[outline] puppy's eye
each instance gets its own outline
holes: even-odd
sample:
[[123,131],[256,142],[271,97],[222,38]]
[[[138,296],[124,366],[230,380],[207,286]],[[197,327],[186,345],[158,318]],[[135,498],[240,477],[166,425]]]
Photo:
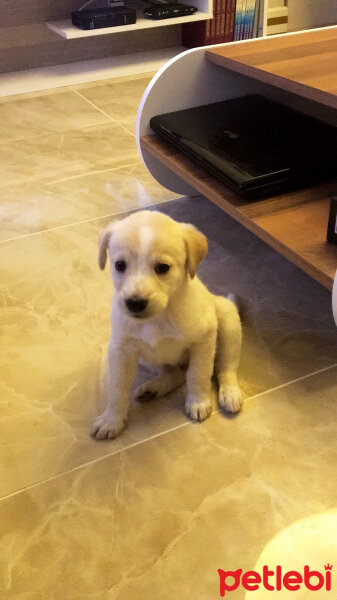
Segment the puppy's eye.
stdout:
[[123,260],[119,260],[115,262],[115,269],[120,272],[124,272],[126,270],[126,266],[127,266],[125,261]]
[[155,266],[155,272],[158,274],[164,274],[168,272],[170,268],[170,266],[164,263],[160,263]]

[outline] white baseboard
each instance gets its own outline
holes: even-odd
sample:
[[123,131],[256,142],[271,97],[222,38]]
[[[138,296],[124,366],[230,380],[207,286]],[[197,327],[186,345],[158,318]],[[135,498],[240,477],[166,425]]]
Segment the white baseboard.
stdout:
[[155,71],[159,69],[166,62],[184,50],[180,47],[169,48],[136,53],[132,54],[59,65],[9,73],[0,75],[0,97],[61,87],[83,83],[108,79]]

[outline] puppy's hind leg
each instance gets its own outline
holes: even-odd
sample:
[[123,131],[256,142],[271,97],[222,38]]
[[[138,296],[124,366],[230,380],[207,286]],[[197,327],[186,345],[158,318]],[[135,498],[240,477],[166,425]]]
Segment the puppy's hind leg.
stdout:
[[185,373],[178,365],[177,367],[163,366],[161,371],[157,376],[141,385],[135,390],[134,398],[139,401],[146,401],[161,397],[169,393],[169,392],[183,384],[185,380]]
[[242,395],[237,378],[237,372],[239,364],[242,340],[242,332],[239,314],[236,306],[231,300],[217,295],[216,300],[216,307],[218,322],[218,327],[217,346],[215,362],[215,370],[219,385],[219,405],[227,411],[232,413],[236,413],[240,410],[242,403]]

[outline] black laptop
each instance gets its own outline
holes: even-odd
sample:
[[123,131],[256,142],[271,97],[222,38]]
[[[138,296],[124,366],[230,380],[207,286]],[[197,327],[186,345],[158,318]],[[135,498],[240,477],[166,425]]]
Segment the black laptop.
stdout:
[[295,110],[258,95],[249,95],[216,103],[156,116],[151,119],[150,126],[157,133],[189,156],[240,195],[249,198],[257,198],[276,194],[299,186],[303,186],[335,177],[337,173],[337,128],[305,115]]

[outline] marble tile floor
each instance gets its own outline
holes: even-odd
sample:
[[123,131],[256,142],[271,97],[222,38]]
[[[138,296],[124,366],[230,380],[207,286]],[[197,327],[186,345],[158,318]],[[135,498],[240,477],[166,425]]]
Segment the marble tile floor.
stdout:
[[[337,564],[336,463],[337,332],[332,319],[329,293],[202,197],[176,199],[151,179],[138,158],[133,128],[138,102],[150,78],[146,75],[5,99],[0,106],[6,126],[0,149],[2,160],[0,188],[1,234],[0,243],[1,389],[0,566],[0,597],[5,600],[133,600],[186,599],[209,600],[220,597],[217,568],[245,571],[276,560],[295,569],[307,562],[321,571],[326,562]],[[236,292],[241,297],[244,333],[240,378],[246,399],[243,410],[235,419],[218,412],[214,388],[214,414],[203,424],[192,424],[183,412],[184,387],[157,402],[131,404],[129,425],[117,440],[98,443],[89,438],[90,423],[104,402],[105,353],[109,334],[109,310],[112,288],[108,273],[97,270],[97,240],[100,230],[111,220],[130,210],[148,206],[163,211],[178,220],[194,222],[209,238],[209,252],[198,273],[214,293]],[[236,600],[247,598],[242,586],[227,596]],[[304,600],[313,596],[305,589],[289,597]],[[139,369],[138,382],[148,375]],[[255,598],[267,598],[260,589]]]

